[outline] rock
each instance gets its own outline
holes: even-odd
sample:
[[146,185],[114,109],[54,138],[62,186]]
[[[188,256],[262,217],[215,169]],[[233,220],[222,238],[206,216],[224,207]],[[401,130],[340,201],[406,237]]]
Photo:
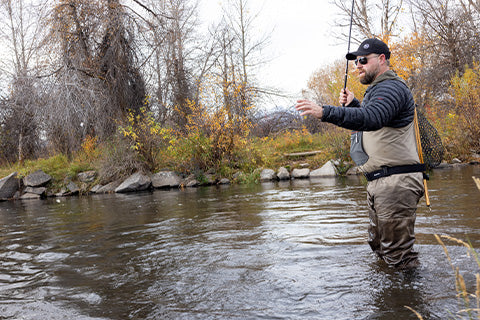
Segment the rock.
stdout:
[[271,181],[277,178],[274,170],[270,169],[263,169],[260,174],[260,181],[263,182]]
[[185,186],[189,188],[196,187],[200,185],[199,181],[195,179],[190,179],[185,182]]
[[54,196],[57,197],[63,197],[69,195],[70,193],[66,188],[62,188],[57,194],[56,192]]
[[196,187],[200,185],[200,182],[196,179],[194,174],[192,174],[185,178],[185,180],[180,184],[183,185],[185,187]]
[[91,188],[90,192],[95,193],[97,193],[99,189],[100,190],[102,187],[102,185],[99,184],[95,185],[95,186]]
[[297,179],[303,179],[308,178],[310,173],[310,169],[306,168],[302,169],[293,169],[291,174],[292,178]]
[[237,181],[242,179],[246,176],[245,175],[243,172],[239,171],[235,173],[232,178],[233,178],[233,180]]
[[321,168],[314,170],[310,173],[310,177],[313,178],[324,177],[328,177],[337,176],[338,174],[337,170],[333,162],[332,161],[328,161],[328,162],[321,167]]
[[40,187],[36,188],[32,187],[26,187],[24,191],[24,193],[28,193],[35,194],[42,196],[44,196],[46,194],[46,190],[48,190],[44,187]]
[[219,185],[223,185],[230,184],[230,180],[226,178],[222,178],[218,183]]
[[463,162],[457,158],[453,158],[455,159],[452,159],[451,163],[454,164],[458,164]]
[[80,190],[76,184],[74,182],[70,181],[67,185],[66,188],[68,192],[72,195],[74,194],[78,194]]
[[41,170],[37,170],[24,178],[23,181],[25,186],[36,187],[41,187],[45,185],[52,180],[52,177]]
[[97,194],[104,193],[110,193],[115,192],[115,189],[123,182],[120,180],[116,180],[118,181],[111,182],[104,186],[102,186],[94,193],[99,193]]
[[156,188],[179,187],[181,183],[181,179],[177,174],[172,171],[163,171],[161,172],[156,173],[151,177],[152,185],[155,189]]
[[310,166],[310,164],[308,163],[303,163],[299,164],[299,167],[302,168],[309,168]]
[[204,185],[211,185],[215,184],[216,179],[212,174],[208,174],[208,173],[202,178],[204,178],[201,184]]
[[16,178],[17,174],[17,172],[15,172],[1,179],[0,180],[0,200],[6,200],[14,197],[15,193],[19,190],[20,186],[20,180]]
[[361,170],[356,166],[354,166],[347,170],[346,174],[347,176],[350,175],[357,175],[362,174]]
[[277,173],[277,176],[279,180],[289,180],[290,178],[290,174],[288,170],[284,167],[280,167]]
[[22,200],[26,200],[41,199],[41,196],[39,194],[31,193],[27,193],[23,194],[20,198]]
[[86,183],[90,183],[94,181],[97,175],[97,172],[95,171],[86,171],[78,174],[77,176],[80,182]]
[[150,177],[147,176],[141,173],[138,172],[132,175],[119,185],[115,190],[116,193],[122,193],[140,191],[146,190],[150,188],[152,183]]
[[445,162],[440,163],[437,167],[433,168],[435,169],[446,169],[451,167],[451,165]]

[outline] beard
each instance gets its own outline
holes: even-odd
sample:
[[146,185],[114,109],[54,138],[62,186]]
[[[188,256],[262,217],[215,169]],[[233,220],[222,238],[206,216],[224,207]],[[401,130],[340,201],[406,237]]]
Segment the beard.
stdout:
[[367,85],[371,84],[376,78],[379,72],[379,66],[378,66],[370,71],[366,71],[363,76],[364,77],[360,78],[360,83]]

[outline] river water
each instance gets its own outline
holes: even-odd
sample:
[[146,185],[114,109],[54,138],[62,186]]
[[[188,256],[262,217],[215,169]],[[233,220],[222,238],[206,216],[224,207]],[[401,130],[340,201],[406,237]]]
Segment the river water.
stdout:
[[[406,306],[413,308],[426,319],[446,319],[464,307],[456,297],[454,274],[442,248],[435,240],[434,234],[446,234],[470,241],[476,248],[480,246],[480,195],[471,176],[480,176],[480,165],[433,171],[429,185],[432,210],[427,209],[423,200],[418,211],[416,229],[418,250],[422,266],[414,272],[397,271],[387,267],[372,254],[366,242],[368,221],[367,217],[365,187],[359,177],[293,181],[243,186],[232,186],[122,194],[100,195],[0,203],[0,319],[419,319]],[[464,276],[469,290],[474,292],[477,265],[462,246],[453,242],[446,242],[453,262]]]

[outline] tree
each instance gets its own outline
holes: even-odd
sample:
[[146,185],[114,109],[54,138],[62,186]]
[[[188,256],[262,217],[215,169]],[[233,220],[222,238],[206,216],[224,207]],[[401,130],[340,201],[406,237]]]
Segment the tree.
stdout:
[[189,101],[193,100],[194,94],[194,86],[188,65],[188,61],[191,53],[190,48],[187,47],[192,39],[192,35],[196,22],[194,13],[197,4],[190,6],[187,1],[181,0],[170,0],[167,4],[167,10],[168,14],[173,19],[167,19],[164,28],[165,35],[164,52],[164,61],[166,70],[165,80],[170,92],[167,92],[168,102],[172,107],[171,114],[172,119],[179,129],[184,130],[187,123],[187,118],[191,113],[189,106]]
[[414,96],[414,99],[418,105],[422,106],[426,104],[432,104],[432,101],[437,99],[438,95],[444,91],[438,92],[431,90],[436,87],[438,82],[435,74],[437,67],[430,52],[431,50],[431,43],[421,34],[414,32],[407,35],[400,40],[391,44],[390,48],[392,52],[391,59],[391,68],[402,78],[406,81]]
[[42,1],[2,0],[0,6],[2,28],[0,32],[2,43],[7,54],[7,58],[2,60],[1,67],[3,73],[9,77],[3,80],[11,85],[7,97],[3,98],[0,131],[1,152],[3,161],[13,161],[17,160],[22,163],[25,158],[35,156],[40,144],[39,117],[40,95],[36,75],[41,69],[40,60],[41,40],[44,30],[41,26],[46,14],[46,2]]
[[139,71],[135,35],[137,26],[126,11],[126,7],[117,0],[94,1],[90,0],[59,0],[53,8],[50,27],[51,32],[46,40],[50,43],[51,51],[56,53],[52,77],[46,81],[46,86],[50,93],[50,98],[46,104],[45,121],[46,132],[52,149],[69,155],[80,147],[82,140],[88,136],[98,136],[101,142],[108,139],[116,132],[118,123],[127,117],[129,110],[137,111],[142,107],[146,92],[143,77]]
[[429,44],[428,51],[431,55],[432,62],[435,66],[435,73],[432,72],[431,76],[436,78],[437,85],[432,90],[440,91],[448,86],[449,79],[455,74],[457,70],[462,70],[465,65],[472,63],[473,59],[478,58],[480,53],[479,49],[478,28],[474,26],[478,23],[478,13],[465,5],[465,1],[447,0],[409,0],[416,12],[416,19],[421,22],[416,31],[425,39],[425,42]]
[[222,82],[222,86],[225,98],[225,103],[232,113],[240,115],[247,116],[250,108],[254,104],[254,100],[261,90],[255,83],[255,73],[257,68],[265,63],[265,59],[261,57],[261,53],[268,43],[269,39],[269,35],[255,36],[255,24],[259,14],[249,14],[249,4],[248,0],[229,0],[228,7],[224,8],[225,18],[222,22],[222,31],[218,39],[219,46],[222,53],[220,66]]
[[134,26],[128,22],[124,8],[119,2],[119,0],[106,0],[106,7],[107,14],[105,24],[105,30],[98,54],[98,59],[99,75],[104,81],[107,87],[113,108],[118,108],[122,118],[125,118],[129,110],[137,111],[142,107],[145,96],[145,84],[142,76],[138,70],[134,46],[135,44],[135,37]]
[[[359,43],[366,38],[376,37],[388,42],[390,38],[394,37],[398,35],[398,24],[400,16],[404,4],[402,0],[382,0],[378,1],[366,0],[355,0],[354,5],[352,24],[352,39]],[[335,24],[340,30],[340,36],[344,38],[348,38],[348,33],[351,14],[352,4],[351,0],[334,0],[334,3],[341,13],[340,17]]]

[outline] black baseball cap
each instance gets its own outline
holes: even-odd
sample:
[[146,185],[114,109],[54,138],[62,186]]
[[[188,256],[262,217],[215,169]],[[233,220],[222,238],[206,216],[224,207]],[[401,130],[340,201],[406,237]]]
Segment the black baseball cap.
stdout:
[[362,42],[359,47],[357,51],[347,53],[346,58],[348,60],[355,60],[359,56],[365,56],[372,53],[381,54],[385,55],[386,59],[390,59],[390,51],[387,45],[382,41],[373,37]]

